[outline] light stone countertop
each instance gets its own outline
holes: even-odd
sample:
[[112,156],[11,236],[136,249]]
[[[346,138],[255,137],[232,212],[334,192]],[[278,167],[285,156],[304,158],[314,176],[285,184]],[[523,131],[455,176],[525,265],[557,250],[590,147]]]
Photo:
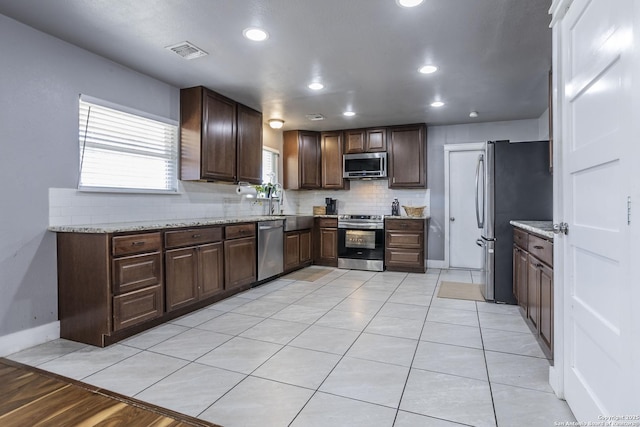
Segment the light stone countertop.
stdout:
[[426,219],[430,219],[430,216],[425,215],[417,217],[403,216],[399,216],[385,215],[384,218],[386,220],[405,220],[410,219],[408,220],[415,219],[421,220]]
[[231,224],[238,223],[285,219],[285,215],[274,215],[272,216],[253,216],[230,218],[208,218],[186,219],[142,221],[83,225],[70,225],[52,226],[47,229],[50,231],[56,232],[79,233],[92,233],[96,234],[105,233],[129,232],[151,230],[202,226]]
[[553,240],[554,236],[553,229],[553,221],[539,221],[517,220],[513,220],[509,222],[513,226],[549,239]]

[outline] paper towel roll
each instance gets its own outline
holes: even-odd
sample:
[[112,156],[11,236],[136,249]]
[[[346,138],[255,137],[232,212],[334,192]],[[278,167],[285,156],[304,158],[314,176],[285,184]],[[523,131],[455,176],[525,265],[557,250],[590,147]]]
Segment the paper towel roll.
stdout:
[[253,198],[257,197],[257,191],[254,187],[250,186],[238,186],[236,190],[236,193],[241,196],[245,196],[249,198]]

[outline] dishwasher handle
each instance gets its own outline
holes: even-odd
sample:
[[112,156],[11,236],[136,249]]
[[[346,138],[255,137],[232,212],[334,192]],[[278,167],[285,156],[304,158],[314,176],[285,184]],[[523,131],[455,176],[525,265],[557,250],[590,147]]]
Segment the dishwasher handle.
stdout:
[[284,228],[283,225],[278,225],[272,226],[266,225],[264,225],[259,226],[259,231],[268,230],[282,229]]

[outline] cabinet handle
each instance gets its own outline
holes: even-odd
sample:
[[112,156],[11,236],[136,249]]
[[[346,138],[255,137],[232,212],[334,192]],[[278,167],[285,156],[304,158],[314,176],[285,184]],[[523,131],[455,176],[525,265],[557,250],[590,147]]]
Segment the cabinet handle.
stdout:
[[143,241],[135,241],[130,245],[135,246],[142,246],[146,243]]
[[538,249],[539,250],[543,249],[543,246],[536,245],[535,244],[534,249]]
[[202,236],[199,234],[194,234],[193,233],[192,238],[198,238]]
[[536,265],[535,263],[535,267],[540,268],[544,267],[543,266],[541,263],[537,263]]

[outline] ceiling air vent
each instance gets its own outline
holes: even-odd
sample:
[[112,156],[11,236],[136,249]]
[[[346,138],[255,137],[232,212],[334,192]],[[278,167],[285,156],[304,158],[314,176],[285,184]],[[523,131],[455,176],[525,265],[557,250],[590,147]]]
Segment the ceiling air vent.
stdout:
[[321,114],[308,114],[307,113],[306,118],[312,121],[318,121],[323,120],[326,118]]
[[208,53],[189,42],[185,41],[171,46],[168,46],[165,48],[174,52],[183,58],[189,60],[197,58],[208,55]]

